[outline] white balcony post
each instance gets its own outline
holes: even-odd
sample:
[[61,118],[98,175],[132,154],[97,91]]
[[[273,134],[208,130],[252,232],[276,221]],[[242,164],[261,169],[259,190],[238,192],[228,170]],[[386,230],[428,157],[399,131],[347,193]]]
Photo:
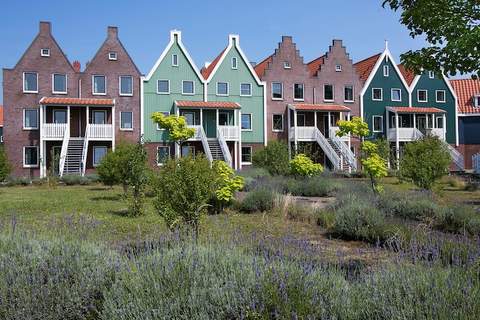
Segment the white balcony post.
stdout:
[[[326,129],[328,129],[325,131],[329,131],[330,130],[331,122],[331,114],[332,113],[328,112],[328,124]],[[325,135],[327,135],[327,132],[325,132]]]
[[70,127],[70,106],[67,106],[67,126]]
[[395,112],[395,121],[396,139],[396,152],[397,168],[398,171],[399,165],[400,153],[399,148],[400,144],[399,141],[399,119],[398,114],[399,113]]
[[317,111],[314,111],[314,127],[317,128]]
[[45,143],[42,137],[44,134],[44,123],[45,119],[44,118],[44,110],[45,106],[41,105],[40,106],[39,112],[40,132],[40,176],[42,179],[45,175],[46,167],[46,162],[45,151],[44,146],[45,148]]
[[443,129],[442,127],[443,131],[443,136],[445,142],[446,140],[446,130],[447,126],[446,121],[446,117],[445,113],[443,113],[442,117],[443,121],[442,119]]
[[113,106],[112,109],[112,142],[112,151],[115,151],[115,133],[116,129],[115,114],[115,106]]
[[[289,159],[291,159],[291,140],[290,136],[291,126],[291,111],[289,107],[287,107],[287,135],[288,147]],[[273,127],[273,117],[272,119],[272,129]]]
[[219,110],[217,107],[216,112],[216,125],[217,131],[218,133],[219,123]]
[[200,108],[200,126],[204,127],[203,126],[203,108]]
[[[180,145],[177,143],[175,143],[175,157],[178,158],[180,157]],[[179,113],[179,108],[175,105],[175,114],[178,118],[180,114]]]
[[298,126],[297,119],[297,111],[295,108],[294,113],[294,146],[295,152],[297,152],[298,144],[297,137],[298,133],[297,124]]

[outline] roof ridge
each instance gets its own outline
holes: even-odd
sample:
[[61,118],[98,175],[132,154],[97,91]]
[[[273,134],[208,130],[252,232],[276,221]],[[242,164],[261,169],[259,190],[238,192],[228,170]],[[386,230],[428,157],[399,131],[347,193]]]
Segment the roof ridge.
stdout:
[[215,59],[211,62],[207,68],[205,68],[205,67],[200,70],[200,72],[204,78],[204,80],[207,80],[215,68],[221,58],[225,52],[227,50],[228,46],[221,51],[219,55],[217,55]]
[[353,64],[354,65],[356,65],[366,61],[376,56],[380,56],[382,55],[381,51],[380,53],[375,54],[359,61]]

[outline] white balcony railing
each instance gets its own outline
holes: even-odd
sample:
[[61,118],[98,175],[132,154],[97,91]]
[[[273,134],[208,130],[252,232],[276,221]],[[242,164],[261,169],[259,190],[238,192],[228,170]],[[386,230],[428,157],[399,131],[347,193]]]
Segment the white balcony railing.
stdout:
[[[413,141],[422,138],[424,134],[416,128],[398,128],[398,141]],[[432,129],[427,129],[426,132],[428,134],[434,135],[438,137],[443,141],[445,134],[444,129],[440,128],[436,128]],[[387,137],[389,141],[396,141],[397,136],[397,132],[395,128],[390,128],[387,133]]]
[[296,136],[297,140],[309,141],[316,141],[315,132],[316,127],[306,127],[302,126],[300,127],[296,126],[298,127],[291,127],[290,134],[290,140],[294,140]]
[[67,129],[67,124],[65,123],[43,123],[41,127],[41,132],[42,138],[49,139],[63,139],[65,134],[65,130]]
[[239,140],[240,136],[240,131],[239,126],[218,126],[218,133],[222,135],[225,140]]
[[89,124],[87,127],[88,133],[86,132],[90,140],[95,139],[112,139],[113,137],[113,126],[110,124]]
[[191,128],[195,129],[195,133],[193,137],[188,140],[202,140],[202,126],[198,125],[188,125],[189,128]]

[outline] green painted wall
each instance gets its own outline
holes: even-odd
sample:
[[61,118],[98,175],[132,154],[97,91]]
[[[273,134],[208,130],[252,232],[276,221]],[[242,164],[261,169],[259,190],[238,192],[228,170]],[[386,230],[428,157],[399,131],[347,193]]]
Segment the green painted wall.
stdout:
[[[372,138],[377,138],[382,136],[386,136],[386,107],[397,106],[409,106],[409,94],[407,88],[402,84],[401,76],[396,71],[394,66],[390,60],[389,61],[385,58],[373,78],[363,97],[363,114],[364,120],[368,123]],[[383,128],[384,129],[383,133],[373,133],[372,121],[374,115],[383,116],[384,123]],[[383,88],[383,101],[372,101],[372,88]],[[391,89],[395,88],[398,88],[402,90],[401,101],[391,101]],[[389,76],[385,77],[383,74],[383,65],[389,65]]]
[[[204,87],[202,81],[197,75],[176,41],[169,50],[160,64],[153,74],[149,81],[144,81],[144,137],[146,141],[153,142],[160,142],[168,140],[168,133],[164,130],[157,130],[156,125],[150,118],[152,113],[157,111],[174,113],[174,100],[180,100],[203,101],[204,93]],[[182,95],[182,80],[193,80],[195,84],[195,95]],[[170,94],[157,94],[157,80],[170,80]],[[172,54],[178,54],[178,66],[172,66]]]
[[[435,74],[435,79],[429,79],[428,72],[424,72],[418,81],[412,93],[412,106],[419,107],[435,107],[447,111],[446,118],[447,116],[447,142],[453,145],[456,141],[456,124],[457,126],[455,115],[455,99],[441,75]],[[428,94],[428,102],[418,102],[417,90],[427,90]],[[436,90],[445,90],[446,94],[446,102],[442,103],[436,102]]]
[[[264,105],[263,101],[264,95],[263,91],[264,87],[257,84],[256,80],[249,70],[246,64],[242,59],[240,54],[236,48],[232,46],[225,58],[208,84],[208,101],[230,101],[240,103],[242,114],[248,113],[252,113],[252,131],[242,131],[242,143],[264,143]],[[217,82],[229,82],[229,96],[216,96],[216,86]],[[250,83],[252,90],[252,96],[240,96],[240,83]],[[231,57],[237,57],[238,69],[231,69]]]

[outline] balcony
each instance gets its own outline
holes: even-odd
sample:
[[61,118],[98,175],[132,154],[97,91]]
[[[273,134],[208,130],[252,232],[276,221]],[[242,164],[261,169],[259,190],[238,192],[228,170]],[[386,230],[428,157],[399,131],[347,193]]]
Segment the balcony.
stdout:
[[87,132],[89,140],[108,140],[113,139],[113,125],[111,124],[88,124],[87,127],[88,132]]
[[[414,141],[421,138],[425,135],[433,135],[438,137],[442,140],[444,140],[445,134],[445,130],[441,128],[428,129],[421,131],[416,128],[398,128],[398,141],[405,142]],[[394,127],[387,130],[387,139],[390,141],[397,141],[397,131]]]
[[[240,128],[237,126],[218,126],[218,132],[222,135],[225,140],[230,141],[236,141],[240,139]],[[194,128],[195,132],[194,136],[189,140],[193,141],[200,141],[201,139],[201,132],[202,126],[198,125],[189,125],[190,128]]]
[[45,123],[41,124],[41,131],[40,129],[42,139],[46,139],[59,140],[63,139],[65,132],[67,128],[67,124],[65,123]]

